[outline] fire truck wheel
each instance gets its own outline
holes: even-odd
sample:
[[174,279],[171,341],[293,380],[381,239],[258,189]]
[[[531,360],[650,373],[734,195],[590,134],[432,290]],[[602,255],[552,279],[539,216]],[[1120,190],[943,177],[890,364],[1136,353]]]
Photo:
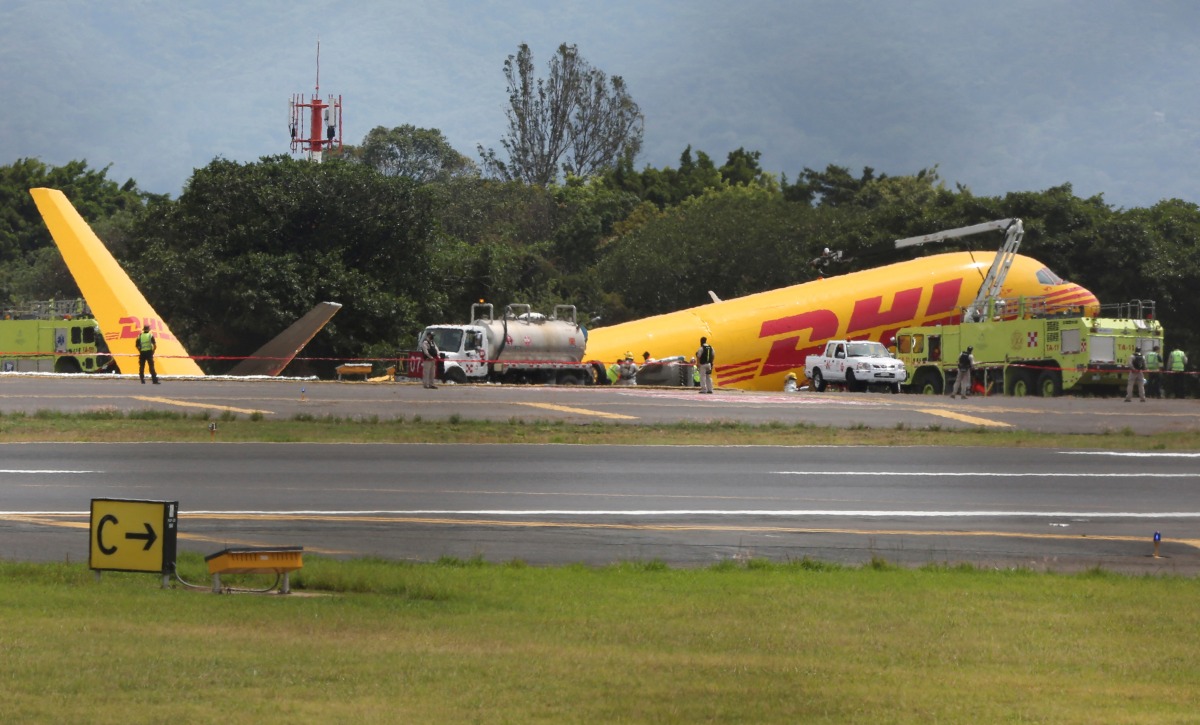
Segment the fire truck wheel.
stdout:
[[930,370],[922,370],[915,375],[910,389],[916,394],[931,395],[941,395],[943,390],[942,380],[938,374]]
[[1012,374],[1012,378],[1009,391],[1009,395],[1016,397],[1024,397],[1032,395],[1034,391],[1032,376],[1030,372],[1026,370],[1015,370]]
[[1042,397],[1056,397],[1060,395],[1062,391],[1062,385],[1061,372],[1054,370],[1045,370],[1038,376],[1037,385],[1037,393]]

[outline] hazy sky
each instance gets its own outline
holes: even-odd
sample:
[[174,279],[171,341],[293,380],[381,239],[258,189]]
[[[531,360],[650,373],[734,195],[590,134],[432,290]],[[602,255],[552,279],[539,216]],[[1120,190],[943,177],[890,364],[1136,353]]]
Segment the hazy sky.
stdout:
[[1071,183],[1079,196],[1102,194],[1109,204],[1129,208],[1172,197],[1200,203],[1200,92],[1200,3],[1144,0],[897,0],[881,1],[749,0],[457,2],[359,1],[6,0],[0,4],[0,97],[6,100],[0,142],[0,165],[31,156],[55,165],[82,158],[120,183],[131,176],[146,190],[178,196],[193,170],[218,157],[244,162],[289,151],[288,99],[314,91],[317,39],[321,45],[321,93],[344,96],[346,141],[357,144],[372,127],[408,124],[441,130],[458,151],[477,159],[476,144],[499,148],[506,101],[502,62],[523,42],[530,44],[540,74],[560,42],[575,43],[592,66],[624,78],[646,117],[645,145],[636,165],[674,166],[687,144],[720,162],[736,147],[760,151],[764,169],[794,179],[804,167],[843,166],[899,175],[938,165],[942,178],[988,196]]

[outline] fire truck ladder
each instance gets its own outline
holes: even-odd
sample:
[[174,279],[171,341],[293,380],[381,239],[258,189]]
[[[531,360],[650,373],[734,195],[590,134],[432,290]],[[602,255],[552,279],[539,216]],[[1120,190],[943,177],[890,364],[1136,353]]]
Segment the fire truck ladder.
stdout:
[[896,249],[963,237],[995,230],[1003,230],[1006,234],[1004,242],[1000,250],[996,255],[973,302],[964,310],[963,323],[976,322],[985,318],[988,300],[998,297],[1024,235],[1022,219],[1016,218],[1007,218],[921,236],[908,238],[894,241]]

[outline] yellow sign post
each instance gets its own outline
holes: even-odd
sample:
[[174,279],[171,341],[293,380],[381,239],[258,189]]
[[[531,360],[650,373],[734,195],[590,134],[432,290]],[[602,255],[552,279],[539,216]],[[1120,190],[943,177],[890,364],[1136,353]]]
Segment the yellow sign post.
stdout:
[[176,555],[178,502],[134,500],[91,499],[89,567],[98,573],[102,570],[162,573],[165,579],[174,572]]

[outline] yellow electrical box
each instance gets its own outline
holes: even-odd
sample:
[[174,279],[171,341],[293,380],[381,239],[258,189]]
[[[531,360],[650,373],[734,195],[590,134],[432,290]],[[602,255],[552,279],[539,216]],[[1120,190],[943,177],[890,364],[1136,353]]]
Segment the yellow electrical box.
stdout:
[[226,549],[206,557],[209,574],[239,574],[272,572],[280,574],[302,569],[303,546],[289,546],[287,547],[250,547]]

